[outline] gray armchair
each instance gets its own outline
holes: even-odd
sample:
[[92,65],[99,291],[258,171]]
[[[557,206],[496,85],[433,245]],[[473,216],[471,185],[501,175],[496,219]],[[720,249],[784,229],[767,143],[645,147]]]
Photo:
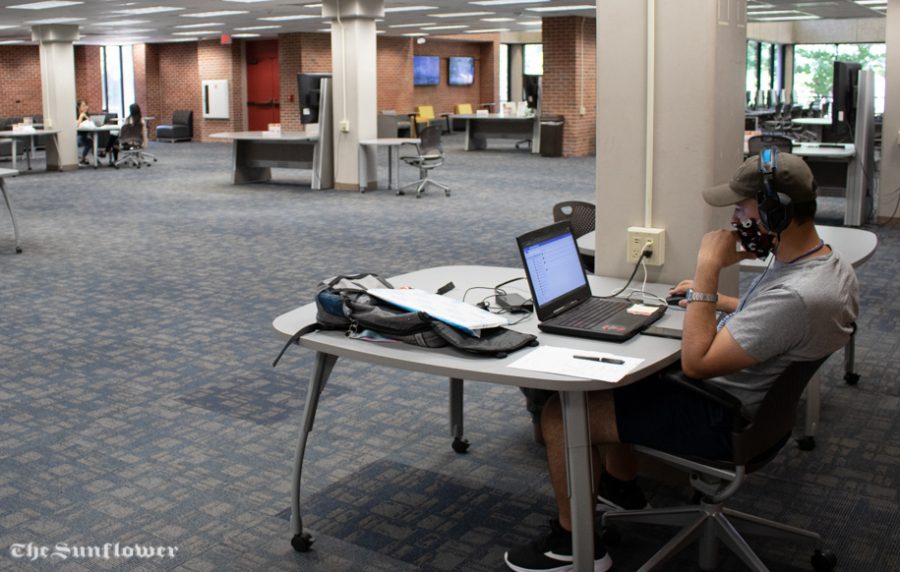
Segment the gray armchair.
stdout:
[[178,110],[174,112],[171,125],[158,125],[156,129],[157,140],[174,142],[179,141],[190,141],[192,138],[192,110]]

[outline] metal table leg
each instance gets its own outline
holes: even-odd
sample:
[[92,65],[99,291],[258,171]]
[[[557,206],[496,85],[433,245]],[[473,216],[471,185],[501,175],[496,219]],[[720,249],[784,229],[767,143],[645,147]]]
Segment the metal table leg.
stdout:
[[565,391],[560,393],[565,431],[566,453],[566,470],[571,511],[574,571],[579,572],[593,572],[594,537],[593,533],[594,505],[592,501],[591,450],[589,431],[586,393],[579,391]]
[[451,435],[453,438],[452,447],[454,451],[461,454],[467,452],[469,446],[469,442],[463,438],[463,380],[458,378],[450,378],[449,389],[449,411]]
[[17,151],[18,153],[17,145],[18,141],[16,137],[12,137],[11,140],[11,147],[12,157],[11,161],[12,165],[11,164],[12,169],[17,170]]
[[300,510],[300,491],[302,472],[302,466],[308,437],[312,429],[320,395],[337,360],[337,356],[316,352],[314,370],[309,386],[303,415],[299,440],[294,462],[292,482],[292,510],[291,523],[292,535],[291,544],[294,549],[301,552],[309,550],[314,540],[308,532],[304,532]]
[[16,253],[21,253],[22,251],[17,223],[14,214],[5,186],[4,180],[0,176],[0,194],[2,194],[12,222],[14,233]]

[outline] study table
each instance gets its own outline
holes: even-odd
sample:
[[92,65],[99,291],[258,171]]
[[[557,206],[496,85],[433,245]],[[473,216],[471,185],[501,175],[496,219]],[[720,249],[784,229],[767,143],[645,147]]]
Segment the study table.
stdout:
[[271,168],[309,169],[313,171],[311,186],[317,190],[322,188],[318,156],[320,152],[318,135],[301,132],[247,131],[249,132],[227,132],[211,134],[209,138],[229,140],[233,142],[232,180],[235,185],[242,184],[267,182],[271,180]]
[[[28,139],[29,143],[29,147],[26,151],[27,169],[31,171],[31,152],[34,148],[34,141],[36,137],[49,136],[54,147],[58,147],[58,137],[59,129],[37,129],[33,131],[22,131],[10,130],[0,131],[0,138],[9,139],[11,144],[11,165],[13,170],[17,170],[18,141]],[[48,171],[50,166],[47,165]]]
[[531,152],[537,154],[540,150],[540,119],[537,115],[521,117],[512,115],[494,114],[468,114],[464,115],[454,114],[449,115],[450,120],[465,120],[466,126],[465,151],[487,149],[487,139],[491,138],[510,139],[529,142],[531,146]]
[[[537,335],[541,345],[610,352],[617,355],[642,358],[643,362],[616,384],[507,367],[531,349],[525,348],[503,359],[465,354],[451,348],[423,348],[400,343],[373,343],[349,338],[342,331],[316,331],[299,338],[300,345],[315,352],[315,363],[308,389],[294,465],[292,484],[292,544],[297,551],[307,551],[312,541],[304,530],[300,509],[300,490],[304,455],[321,393],[338,359],[342,357],[395,368],[447,377],[450,381],[450,427],[453,438],[462,438],[463,380],[560,391],[566,433],[567,469],[570,479],[575,571],[582,572],[593,570],[593,511],[588,424],[585,392],[608,389],[639,380],[677,361],[680,357],[680,340],[639,335],[623,343],[606,342],[542,333],[537,328],[537,318],[533,315],[510,328]],[[524,275],[523,269],[480,266],[447,266],[416,271],[388,279],[395,285],[415,287],[433,292],[451,280],[456,287],[446,295],[459,299],[468,288],[475,286],[492,286]],[[303,327],[315,322],[316,306],[311,303],[277,317],[272,324],[281,339],[288,339]],[[592,292],[606,294],[621,286],[623,280],[590,275]],[[671,308],[658,323],[664,326],[680,328],[684,312]],[[527,297],[528,288],[524,280],[504,287],[515,290],[516,284]],[[648,291],[664,295],[666,285],[648,285]]]
[[[370,164],[374,167],[375,163],[374,159],[370,160],[368,155],[380,146],[386,146],[388,151],[388,188],[400,191],[400,184],[399,158],[401,145],[417,145],[422,141],[418,138],[396,138],[385,138],[367,139],[359,141],[359,178],[360,192],[366,192],[368,184],[368,168]],[[375,167],[375,179],[377,188],[377,167]],[[393,172],[396,172],[396,187],[394,183]]]
[[105,125],[99,126],[79,126],[77,130],[79,134],[93,134],[92,141],[93,150],[92,159],[92,167],[96,169],[99,165],[98,147],[100,138],[95,135],[105,132],[111,135],[116,134],[121,130],[121,125]]
[[8,177],[15,176],[19,173],[14,169],[10,169],[0,168],[0,193],[2,195],[10,216],[13,228],[15,243],[15,249],[16,253],[21,253],[22,249],[20,245],[20,241],[18,228],[15,216],[5,186],[4,178]]

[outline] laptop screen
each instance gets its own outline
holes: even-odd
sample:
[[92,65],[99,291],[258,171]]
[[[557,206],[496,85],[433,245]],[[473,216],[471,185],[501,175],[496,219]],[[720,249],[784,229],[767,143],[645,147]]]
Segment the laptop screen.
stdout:
[[541,306],[586,285],[585,277],[574,238],[570,232],[565,232],[532,244],[524,245],[522,251],[537,304]]

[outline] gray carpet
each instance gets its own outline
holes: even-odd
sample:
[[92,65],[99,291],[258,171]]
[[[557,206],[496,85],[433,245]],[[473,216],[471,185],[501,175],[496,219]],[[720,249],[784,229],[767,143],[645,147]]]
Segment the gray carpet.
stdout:
[[[434,175],[454,189],[452,198],[433,191],[421,199],[385,192],[310,191],[308,172],[275,171],[276,183],[235,187],[230,184],[230,147],[220,144],[153,144],[160,163],[149,169],[85,169],[67,174],[35,172],[7,181],[22,230],[24,254],[15,255],[8,218],[0,211],[0,570],[464,570],[501,570],[504,549],[534,537],[554,511],[542,449],[533,444],[522,397],[515,389],[474,383],[466,386],[466,429],[473,448],[463,457],[450,450],[446,414],[446,380],[341,360],[323,396],[307,456],[302,496],[306,522],[318,537],[312,551],[301,555],[290,549],[288,515],[292,458],[313,356],[293,347],[276,370],[270,365],[281,344],[270,325],[273,317],[310,300],[317,281],[338,272],[375,271],[387,276],[423,267],[457,263],[518,265],[514,236],[547,223],[553,203],[567,199],[594,200],[594,159],[546,159],[513,150],[511,143],[462,157],[462,136],[449,137],[447,164]],[[840,559],[839,570],[883,571],[899,569],[900,391],[898,384],[900,302],[893,296],[900,273],[900,228],[878,228],[879,252],[859,271],[863,298],[857,354],[860,385],[844,385],[839,354],[824,366],[823,422],[815,451],[804,453],[791,444],[735,498],[735,507],[820,531]],[[126,543],[178,546],[174,559],[15,559],[8,547],[29,541],[40,545]],[[619,570],[633,570],[669,537],[666,529],[626,529],[623,544],[609,548]],[[808,570],[808,550],[775,542],[754,541],[772,570]],[[647,479],[644,483],[655,506],[682,503],[689,487]],[[665,569],[695,570],[693,548]],[[735,559],[726,556],[721,570],[743,570]],[[824,215],[834,217],[841,205],[828,203]]]

